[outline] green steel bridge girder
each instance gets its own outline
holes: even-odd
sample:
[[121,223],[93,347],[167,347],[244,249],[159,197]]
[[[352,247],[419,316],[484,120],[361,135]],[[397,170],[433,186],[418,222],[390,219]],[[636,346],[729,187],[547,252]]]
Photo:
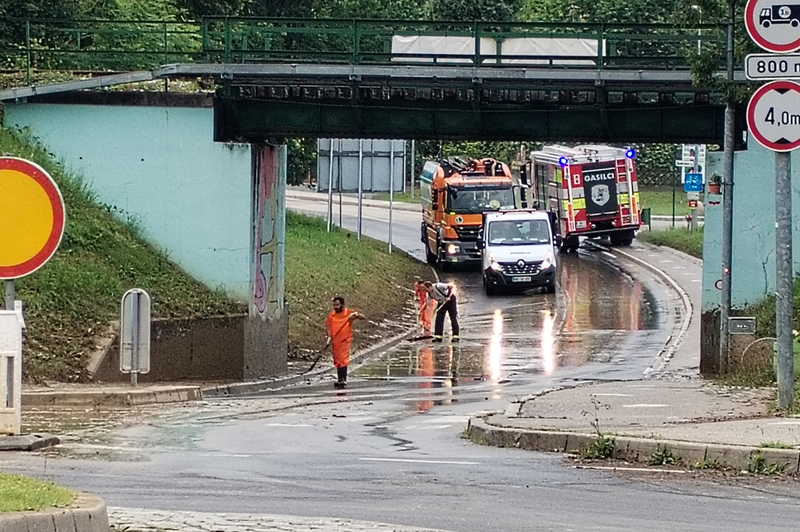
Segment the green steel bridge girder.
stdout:
[[[498,141],[535,141],[552,142],[583,141],[620,143],[643,142],[723,144],[725,105],[705,104],[674,105],[626,103],[615,105],[601,103],[577,105],[550,104],[537,106],[504,104],[475,105],[471,102],[395,102],[391,105],[363,101],[356,105],[343,101],[315,100],[300,101],[259,99],[219,95],[215,99],[215,140],[222,142],[262,141],[269,138],[284,137],[355,138],[397,138]],[[743,125],[739,119],[736,138],[742,139]]]

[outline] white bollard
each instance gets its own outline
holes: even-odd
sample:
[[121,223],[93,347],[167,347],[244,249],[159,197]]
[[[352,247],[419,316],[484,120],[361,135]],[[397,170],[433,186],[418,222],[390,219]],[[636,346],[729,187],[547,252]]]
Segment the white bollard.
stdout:
[[19,435],[21,428],[21,395],[22,373],[22,332],[24,325],[20,302],[15,300],[15,310],[0,310],[0,434],[13,435]]

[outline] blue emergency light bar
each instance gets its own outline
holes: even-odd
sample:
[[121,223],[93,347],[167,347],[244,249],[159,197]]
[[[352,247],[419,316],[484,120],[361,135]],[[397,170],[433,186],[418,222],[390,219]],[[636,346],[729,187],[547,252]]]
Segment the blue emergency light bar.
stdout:
[[559,164],[562,166],[567,166],[569,162],[567,158],[563,156],[562,155],[559,159]]
[[635,158],[636,154],[636,153],[635,149],[631,148],[629,148],[626,152],[626,154],[625,154],[627,158],[631,159]]

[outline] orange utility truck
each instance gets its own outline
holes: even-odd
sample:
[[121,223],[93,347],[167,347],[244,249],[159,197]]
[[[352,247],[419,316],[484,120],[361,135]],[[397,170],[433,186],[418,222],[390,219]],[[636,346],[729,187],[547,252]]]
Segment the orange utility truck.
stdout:
[[445,269],[452,264],[470,263],[481,264],[481,251],[477,241],[481,232],[483,212],[515,209],[515,192],[509,167],[504,163],[488,158],[479,159],[451,157],[437,162],[429,161],[424,166],[420,178],[421,202],[423,217],[421,228],[421,240],[425,246],[428,263]]
[[528,159],[520,165],[520,182],[528,187],[527,192],[530,206],[552,213],[557,239],[562,250],[573,251],[579,247],[579,237],[608,236],[612,245],[630,246],[640,225],[639,197],[634,150],[600,145],[583,145],[572,147],[553,145],[530,153]]

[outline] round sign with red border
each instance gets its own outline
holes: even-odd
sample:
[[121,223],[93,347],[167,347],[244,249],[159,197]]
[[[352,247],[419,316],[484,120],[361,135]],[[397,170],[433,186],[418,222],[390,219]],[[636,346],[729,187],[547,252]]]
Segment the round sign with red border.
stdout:
[[35,163],[15,157],[0,157],[0,279],[15,279],[32,273],[45,264],[56,251],[62,238],[65,226],[65,209],[63,199],[57,186],[49,174]]
[[788,152],[800,147],[800,84],[790,81],[780,80],[766,83],[755,92],[748,103],[747,112],[747,120],[748,130],[759,143],[771,150],[781,152]]
[[745,9],[745,26],[750,36],[755,43],[765,50],[777,53],[791,52],[800,49],[800,1],[796,0],[783,1],[767,0],[748,0]]

